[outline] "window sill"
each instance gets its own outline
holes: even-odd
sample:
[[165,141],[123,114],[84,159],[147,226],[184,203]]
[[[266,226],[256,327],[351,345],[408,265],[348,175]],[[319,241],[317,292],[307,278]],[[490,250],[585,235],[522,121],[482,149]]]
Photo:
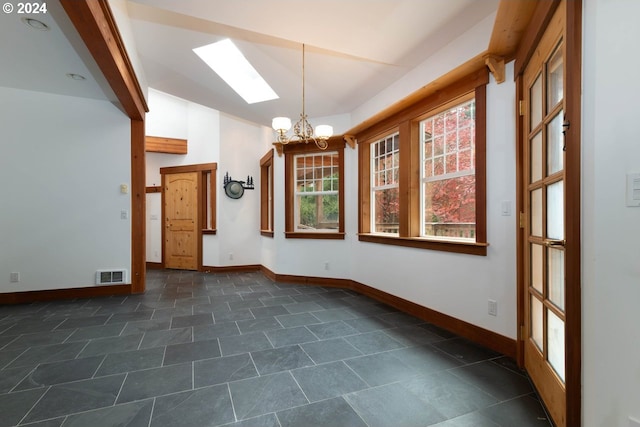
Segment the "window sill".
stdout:
[[285,238],[312,239],[326,239],[345,240],[345,232],[285,232]]
[[488,243],[447,241],[431,240],[414,237],[409,237],[387,236],[376,234],[358,234],[359,241],[400,246],[422,249],[433,250],[482,256],[487,256],[487,251]]
[[260,234],[265,237],[269,237],[273,238],[274,236],[274,232],[269,230],[262,230],[261,229]]

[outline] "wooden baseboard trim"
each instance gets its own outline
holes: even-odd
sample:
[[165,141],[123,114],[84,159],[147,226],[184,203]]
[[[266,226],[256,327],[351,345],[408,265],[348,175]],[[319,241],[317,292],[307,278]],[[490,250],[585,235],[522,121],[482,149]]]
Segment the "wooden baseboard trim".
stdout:
[[428,308],[394,295],[355,281],[351,281],[352,283],[350,289],[389,305],[401,311],[426,321],[462,337],[512,358],[516,358],[517,341],[456,318]]
[[149,269],[164,269],[164,264],[161,262],[146,262],[146,268]]
[[261,271],[261,265],[238,265],[236,266],[220,266],[216,267],[212,266],[203,266],[199,271],[203,272],[218,273],[248,272]]
[[504,336],[448,315],[439,312],[402,298],[353,280],[345,279],[276,274],[262,265],[261,270],[266,276],[275,281],[289,283],[295,283],[309,285],[316,285],[349,289],[389,305],[399,310],[433,324],[462,337],[512,358],[516,358],[517,344],[516,340]]
[[128,295],[132,293],[130,284],[122,285],[96,286],[80,288],[58,289],[20,292],[6,293],[0,294],[0,304],[19,304],[54,300],[75,299],[79,299],[117,295]]

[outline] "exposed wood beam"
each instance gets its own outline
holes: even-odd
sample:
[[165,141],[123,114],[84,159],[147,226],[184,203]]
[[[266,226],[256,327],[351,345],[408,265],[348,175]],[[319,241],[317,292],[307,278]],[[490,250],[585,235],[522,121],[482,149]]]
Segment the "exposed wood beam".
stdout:
[[130,61],[107,0],[60,0],[61,4],[102,72],[107,80],[127,115],[134,120],[143,120],[148,108],[133,67]]
[[488,52],[492,55],[505,58],[509,60],[513,58],[527,27],[540,0],[501,0],[499,4],[490,41],[488,48]]
[[145,136],[145,152],[152,152],[172,154],[187,154],[187,139],[182,139],[170,138],[151,136]]

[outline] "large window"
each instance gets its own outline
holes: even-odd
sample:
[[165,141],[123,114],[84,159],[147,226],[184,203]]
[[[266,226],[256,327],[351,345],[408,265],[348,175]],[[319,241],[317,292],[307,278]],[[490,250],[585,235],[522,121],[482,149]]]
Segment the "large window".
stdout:
[[372,144],[371,151],[372,165],[371,170],[372,212],[371,218],[373,222],[370,229],[377,233],[389,233],[398,234],[399,228],[399,133],[381,139]]
[[471,99],[444,110],[420,122],[420,131],[422,158],[421,176],[422,180],[422,236],[429,237],[475,241],[476,204],[475,155],[475,99]]
[[359,153],[359,240],[363,241],[479,255],[486,255],[485,136],[487,70],[480,70],[440,90],[435,94],[417,101],[393,116],[387,118],[358,133]]
[[295,146],[285,148],[286,188],[285,196],[286,200],[286,237],[305,238],[344,238],[343,187],[343,163],[344,141],[341,146],[333,144],[325,151],[319,151],[311,146],[299,144]]
[[338,229],[340,208],[338,199],[339,191],[339,160],[337,152],[328,152],[320,154],[299,154],[294,156],[295,170],[295,231],[334,231]]

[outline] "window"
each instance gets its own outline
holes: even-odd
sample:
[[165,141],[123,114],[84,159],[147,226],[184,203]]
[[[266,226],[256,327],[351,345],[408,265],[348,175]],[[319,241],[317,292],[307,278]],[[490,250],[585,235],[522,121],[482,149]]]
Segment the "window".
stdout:
[[479,70],[427,97],[417,100],[395,115],[383,119],[358,133],[359,154],[359,240],[371,242],[479,255],[486,255],[485,134],[487,70]]
[[399,134],[395,133],[372,144],[371,151],[372,164],[371,169],[371,189],[373,202],[371,206],[372,212],[372,220],[371,229],[377,233],[391,233],[398,234],[399,228]]
[[268,237],[273,237],[274,224],[273,213],[273,149],[260,159],[260,169],[261,173],[260,178],[260,198],[261,202],[260,207],[260,219],[261,235]]
[[475,241],[476,204],[475,199],[476,192],[475,169],[475,99],[471,99],[432,116],[420,122],[420,132],[422,155],[421,177],[422,181],[422,226],[421,236],[448,239],[455,239]]
[[320,151],[311,146],[300,144],[285,147],[285,165],[286,173],[285,180],[286,190],[285,194],[286,206],[286,237],[295,238],[317,238],[344,239],[343,186],[343,164],[344,142],[341,147],[337,144],[333,144],[325,151]]

